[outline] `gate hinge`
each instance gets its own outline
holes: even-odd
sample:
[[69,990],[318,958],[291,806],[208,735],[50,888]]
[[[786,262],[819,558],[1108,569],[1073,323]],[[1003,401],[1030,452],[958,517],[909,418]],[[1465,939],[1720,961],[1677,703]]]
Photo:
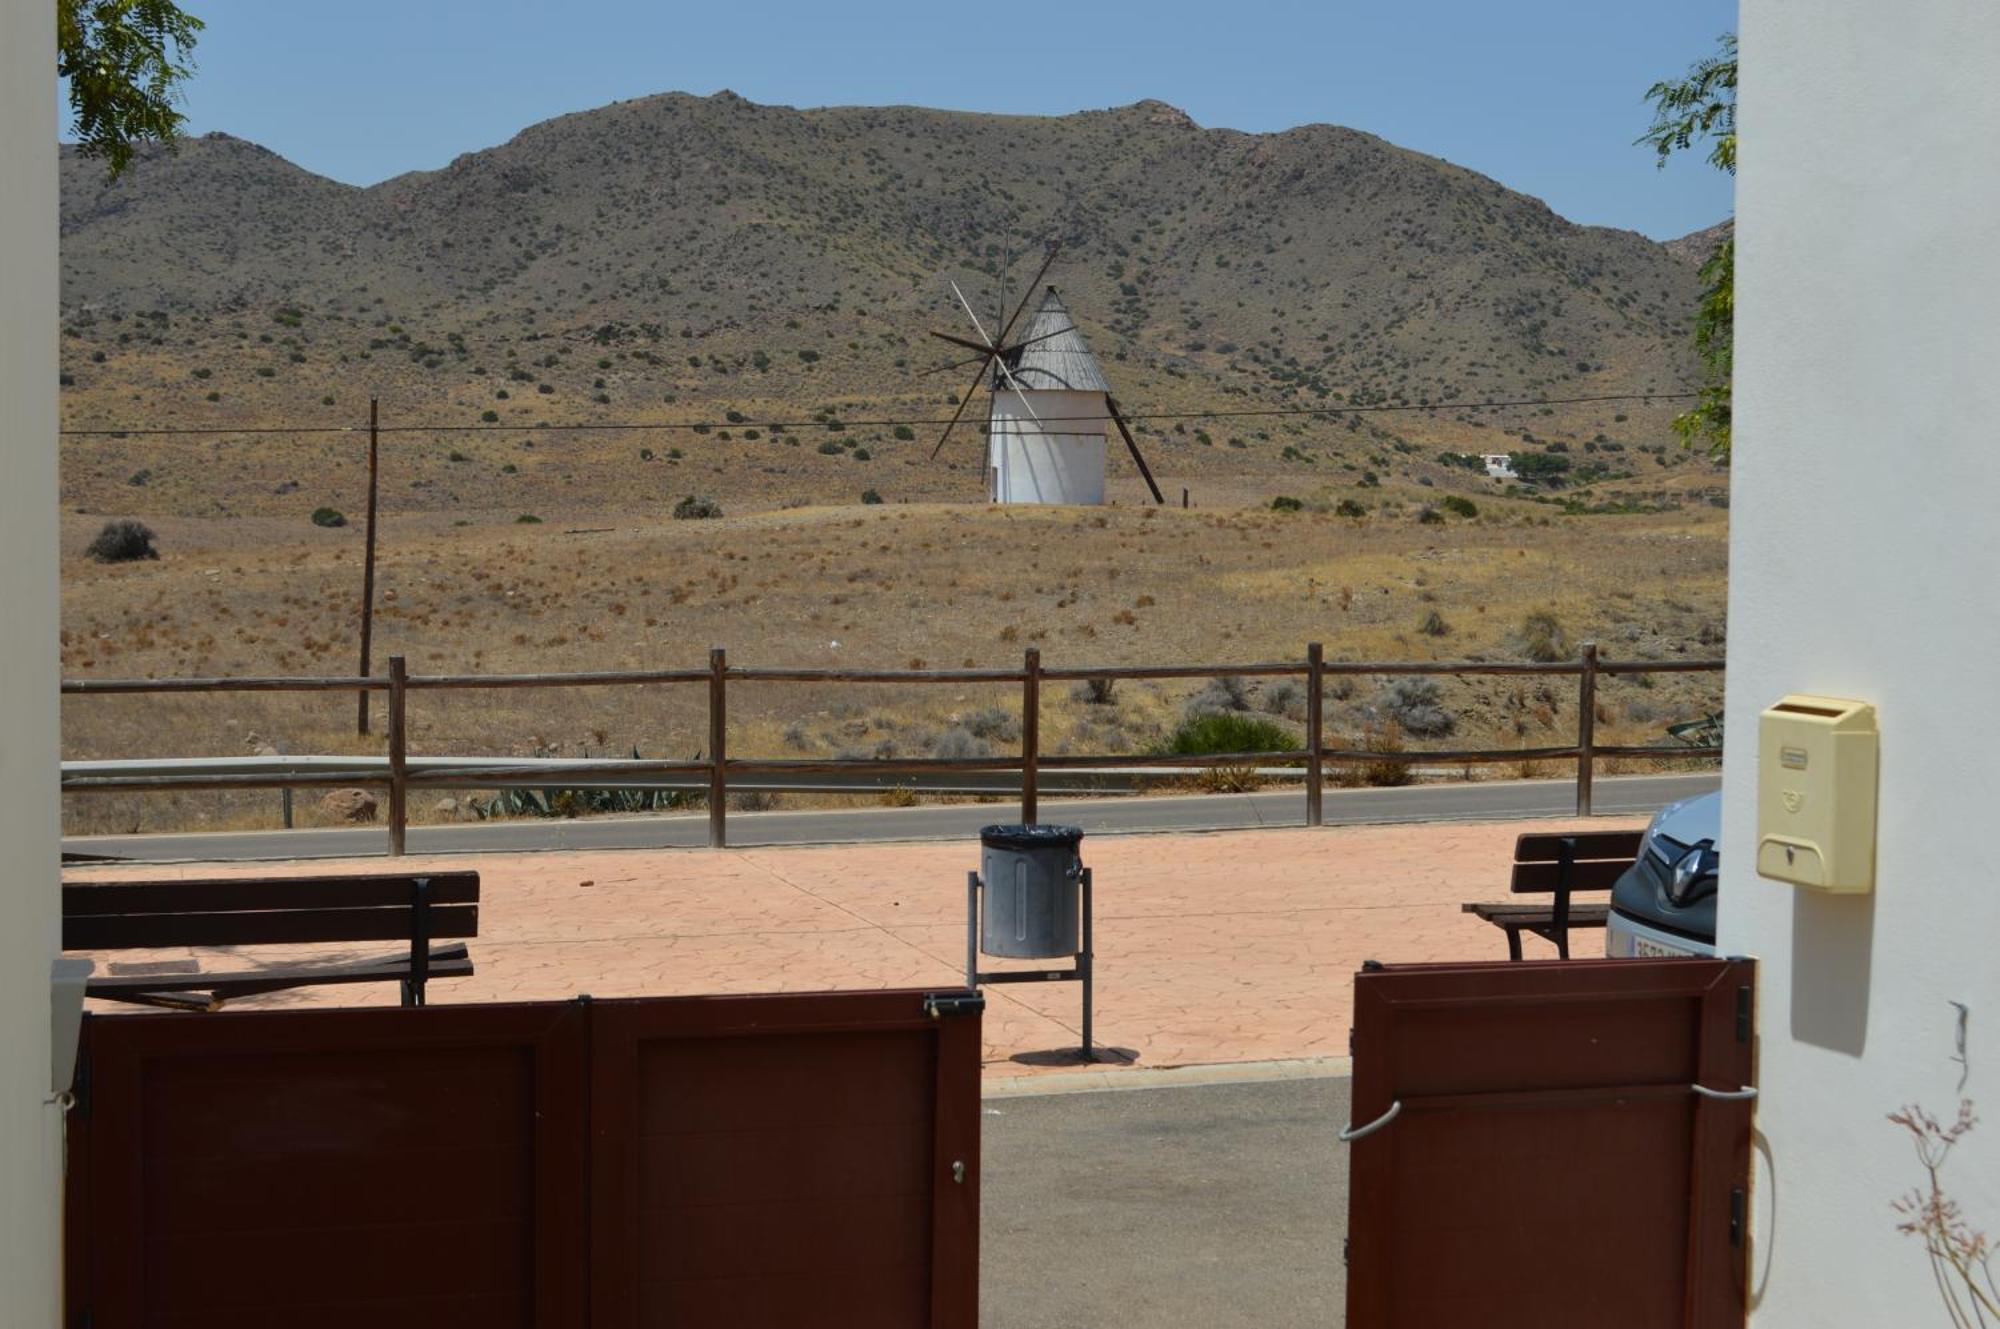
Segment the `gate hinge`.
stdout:
[[976,1015],[983,1012],[986,1003],[984,995],[976,991],[933,993],[925,995],[923,1008],[926,1015],[934,1019],[947,1016]]
[[1343,1267],[1351,1266],[1351,1238],[1342,1237],[1342,1251]]
[[1739,1043],[1747,1044],[1752,1041],[1753,1031],[1753,992],[1751,986],[1746,984],[1738,987],[1736,1009],[1736,1038]]

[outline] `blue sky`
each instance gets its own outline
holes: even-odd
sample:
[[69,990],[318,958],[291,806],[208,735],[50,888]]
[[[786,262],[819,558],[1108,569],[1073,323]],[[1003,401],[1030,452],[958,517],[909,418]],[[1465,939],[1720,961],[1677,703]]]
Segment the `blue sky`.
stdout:
[[550,116],[661,91],[735,91],[755,101],[799,106],[902,103],[1005,113],[1054,114],[1154,97],[1186,109],[1200,124],[1264,132],[1317,121],[1347,125],[1484,172],[1581,222],[1628,227],[1663,239],[1713,223],[1732,211],[1730,181],[1695,160],[1660,171],[1632,141],[1648,123],[1643,89],[1712,50],[1718,34],[1735,26],[1735,0],[1325,0],[1091,1],[1012,7],[877,0],[706,0],[572,0],[565,5],[508,0],[344,0],[328,6],[292,0],[181,0],[207,24],[186,106],[193,131],[223,130],[258,142],[312,170],[357,184],[438,166]]

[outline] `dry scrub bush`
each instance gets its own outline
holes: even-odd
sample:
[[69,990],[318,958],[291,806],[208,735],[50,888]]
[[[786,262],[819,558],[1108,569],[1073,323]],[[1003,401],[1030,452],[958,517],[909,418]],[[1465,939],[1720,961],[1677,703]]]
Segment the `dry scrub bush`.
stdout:
[[1563,626],[1553,612],[1543,610],[1529,613],[1522,622],[1522,644],[1524,652],[1530,660],[1541,663],[1553,663],[1569,659],[1572,653]]
[[107,563],[158,559],[159,555],[154,543],[156,536],[152,530],[136,520],[119,519],[106,523],[87,548],[88,555],[97,561]]

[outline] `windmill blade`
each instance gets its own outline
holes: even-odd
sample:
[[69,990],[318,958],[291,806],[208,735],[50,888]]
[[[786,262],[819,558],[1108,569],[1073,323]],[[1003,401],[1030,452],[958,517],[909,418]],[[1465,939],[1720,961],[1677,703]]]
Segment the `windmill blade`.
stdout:
[[[1014,257],[1011,250],[1011,228],[1002,245],[1002,263],[999,271],[994,279],[995,325],[998,329],[1006,315],[1007,303],[1007,288]],[[1004,342],[1005,334],[1003,330],[997,340]]]
[[985,377],[987,363],[996,360],[997,349],[955,281],[949,284],[954,295],[972,322],[982,341],[978,343],[935,330],[932,335],[946,341],[980,351],[982,355],[979,369],[970,387],[962,394],[952,417],[946,426],[932,452],[931,459],[936,459],[962,415],[974,392]]
[[992,338],[955,280],[947,284],[981,340],[977,341],[938,331],[931,331],[934,337],[980,354],[924,373],[939,372],[977,362],[979,367],[972,384],[960,397],[955,410],[930,454],[933,460],[939,455],[964,413],[973,393],[985,379],[989,363],[995,367],[1039,432],[1044,426],[1028,401],[1025,390],[1006,363],[1004,356],[1036,341],[1059,335],[1069,329],[1041,335],[1003,352],[1002,343],[1025,311],[1035,291],[1054,261],[1060,246],[1059,240],[1048,245],[1043,263],[1011,317],[998,330],[1000,338]]
[[1055,260],[1061,245],[1060,240],[1051,240],[1048,245],[1044,260],[1035,277],[1025,289],[1022,299],[1011,317],[1000,331],[999,340],[1002,344],[1016,325]]
[[1002,347],[997,353],[1003,356],[1012,356],[1030,346],[1077,330],[1076,326],[1072,324],[1032,338],[1025,339],[1012,345]]
[[1155,500],[1157,505],[1165,507],[1165,499],[1140,451],[1133,435],[1115,399],[1108,394],[1105,399],[1108,411]]
[[990,358],[987,353],[965,358],[917,371],[916,377],[925,377],[958,369],[970,364]]
[[[968,316],[979,335],[985,343],[985,349],[997,352],[998,346],[987,334],[977,315],[955,282],[950,282],[950,287],[953,293]],[[946,336],[942,333],[933,335]]]
[[[999,355],[1010,356],[1030,346],[1075,330],[1074,324],[1031,338],[1001,349]],[[983,354],[918,371],[917,376],[922,377],[958,368],[987,357]],[[946,337],[963,345],[972,345],[969,341]]]
[[994,354],[996,348],[989,344],[975,341],[952,334],[940,331],[932,330],[929,335],[947,342],[980,352],[983,356]]
[[930,455],[931,461],[936,459],[985,376],[985,359],[991,359],[990,355],[983,358],[979,370],[971,384],[965,392],[961,393],[955,411]]

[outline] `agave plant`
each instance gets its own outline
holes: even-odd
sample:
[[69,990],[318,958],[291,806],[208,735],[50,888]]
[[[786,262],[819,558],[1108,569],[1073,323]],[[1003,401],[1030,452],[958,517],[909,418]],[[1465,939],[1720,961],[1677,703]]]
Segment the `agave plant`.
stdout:
[[[503,789],[485,801],[473,800],[471,806],[478,819],[512,817],[565,818],[612,813],[641,813],[660,812],[704,806],[707,797],[701,792],[674,789],[635,786],[582,788],[562,787]],[[629,754],[634,761],[644,759],[636,745]],[[692,759],[698,761],[702,758],[698,751]]]

